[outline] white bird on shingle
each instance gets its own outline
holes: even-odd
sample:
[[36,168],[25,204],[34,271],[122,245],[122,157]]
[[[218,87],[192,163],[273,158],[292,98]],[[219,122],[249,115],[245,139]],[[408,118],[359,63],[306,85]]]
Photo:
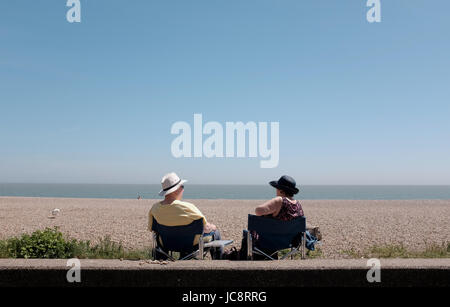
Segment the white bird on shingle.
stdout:
[[52,214],[53,216],[57,216],[60,212],[60,209],[56,208],[52,210]]

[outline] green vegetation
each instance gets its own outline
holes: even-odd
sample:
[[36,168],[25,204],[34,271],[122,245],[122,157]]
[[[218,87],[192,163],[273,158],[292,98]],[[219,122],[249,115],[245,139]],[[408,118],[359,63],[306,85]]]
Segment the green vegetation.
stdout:
[[94,259],[127,259],[132,260],[151,259],[151,249],[133,250],[125,250],[121,244],[114,242],[108,237],[102,238],[98,244],[92,246],[90,241],[80,241],[73,239],[66,239],[60,231],[56,227],[52,229],[48,228],[42,231],[38,230],[30,234],[23,234],[20,238],[15,237],[5,240],[0,240],[0,258],[57,258],[61,259],[70,258],[77,258],[81,259],[85,258]]
[[7,250],[7,245],[6,241],[0,241],[0,258],[7,258],[9,257],[8,248]]
[[73,249],[74,241],[66,241],[63,237],[62,233],[54,229],[46,229],[43,231],[36,231],[30,235],[24,234],[19,238],[11,238],[2,244],[2,246],[7,249],[1,254],[5,253],[13,258],[70,258],[71,252]]
[[306,255],[306,257],[310,259],[321,258],[323,257],[323,253],[321,249],[320,248],[317,248],[313,251],[307,250]]
[[[99,243],[93,244],[89,241],[82,241],[65,238],[61,232],[56,228],[35,231],[31,234],[24,234],[19,237],[15,237],[4,240],[0,240],[0,258],[56,258],[63,259],[68,258],[91,259],[117,259],[138,260],[151,259],[151,248],[147,248],[136,250],[128,250],[123,247],[121,243],[113,242],[109,236],[99,240]],[[341,254],[351,258],[450,258],[450,243],[446,242],[441,244],[430,244],[423,250],[410,250],[401,244],[397,245],[392,245],[374,246],[363,251],[358,251],[353,248],[341,251]],[[315,251],[307,251],[306,255],[308,259],[323,258],[323,251],[318,247]],[[281,257],[289,252],[290,248],[279,252]],[[299,260],[301,256],[299,252],[293,257]],[[175,258],[179,257],[178,253],[173,253]]]
[[341,253],[343,255],[345,255],[349,257],[350,258],[362,258],[362,257],[366,258],[368,256],[364,253],[361,253],[354,250],[354,248],[350,248],[352,249],[342,250]]
[[450,258],[450,243],[443,243],[440,245],[436,243],[429,245],[423,250],[419,251],[413,250],[409,250],[404,246],[402,244],[396,245],[374,246],[362,252],[356,251],[353,248],[348,250],[343,250],[341,253],[350,257],[351,258]]

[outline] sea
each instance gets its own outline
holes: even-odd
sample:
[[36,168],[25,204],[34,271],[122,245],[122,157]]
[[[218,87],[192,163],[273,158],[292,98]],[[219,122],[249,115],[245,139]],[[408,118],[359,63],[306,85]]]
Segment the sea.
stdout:
[[[139,197],[146,199],[159,199],[158,193],[161,187],[159,184],[65,184],[31,183],[0,183],[0,197],[50,197],[73,198],[101,198],[124,199],[135,199]],[[299,186],[300,192],[296,195],[296,199],[338,199],[361,200],[385,200],[450,199],[450,186],[430,186],[372,185],[306,185]],[[184,199],[268,199],[275,196],[275,189],[268,185],[219,185],[185,184]]]

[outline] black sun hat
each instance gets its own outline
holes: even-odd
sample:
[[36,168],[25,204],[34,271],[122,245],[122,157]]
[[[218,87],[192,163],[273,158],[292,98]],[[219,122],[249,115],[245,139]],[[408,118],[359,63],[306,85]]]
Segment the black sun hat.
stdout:
[[285,175],[284,175],[277,181],[273,181],[269,182],[270,185],[285,192],[289,194],[296,194],[300,191],[299,190],[296,186],[296,182],[292,177]]

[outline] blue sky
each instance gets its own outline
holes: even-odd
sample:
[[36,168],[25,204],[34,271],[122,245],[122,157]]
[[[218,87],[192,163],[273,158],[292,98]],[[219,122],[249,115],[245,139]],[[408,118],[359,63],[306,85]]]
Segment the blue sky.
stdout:
[[[0,1],[0,182],[137,183],[158,183],[164,173],[174,171],[194,183],[240,183],[263,184],[283,174],[290,174],[301,184],[450,184],[450,25],[448,1],[382,0],[382,23],[371,24],[366,21],[366,1],[183,0],[153,1],[81,0],[81,23],[67,23],[65,0],[41,1]],[[260,169],[259,158],[210,159],[173,158],[169,149],[174,136],[170,134],[171,125],[177,121],[193,122],[193,113],[202,113],[204,121],[278,121],[280,125],[280,162],[276,169]]]

